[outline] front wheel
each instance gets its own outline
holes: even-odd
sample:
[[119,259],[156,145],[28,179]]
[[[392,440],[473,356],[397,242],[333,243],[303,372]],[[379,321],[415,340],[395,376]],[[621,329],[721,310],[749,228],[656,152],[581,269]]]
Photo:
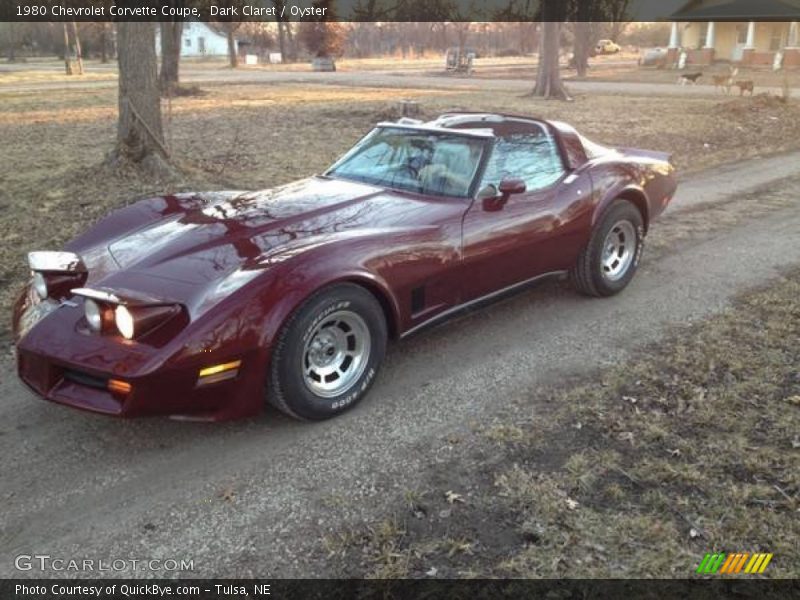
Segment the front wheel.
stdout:
[[273,351],[267,394],[267,401],[289,416],[309,420],[320,420],[336,416],[357,403],[366,393],[373,381],[384,357],[387,338],[387,327],[382,308],[373,295],[360,286],[352,284],[340,284],[323,289],[300,306],[281,330]]
[[586,247],[581,253],[576,264],[571,273],[571,278],[576,288],[582,293],[593,296],[611,296],[625,288],[634,276],[640,260],[644,241],[643,217],[637,207],[627,200],[618,199],[612,203],[594,229]]

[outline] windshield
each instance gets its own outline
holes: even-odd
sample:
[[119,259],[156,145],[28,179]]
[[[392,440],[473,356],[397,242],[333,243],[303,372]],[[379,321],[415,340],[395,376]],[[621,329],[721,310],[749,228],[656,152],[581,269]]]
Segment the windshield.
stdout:
[[484,140],[461,135],[400,128],[379,128],[372,131],[326,173],[329,175],[385,187],[432,195],[467,197],[478,169],[485,144]]

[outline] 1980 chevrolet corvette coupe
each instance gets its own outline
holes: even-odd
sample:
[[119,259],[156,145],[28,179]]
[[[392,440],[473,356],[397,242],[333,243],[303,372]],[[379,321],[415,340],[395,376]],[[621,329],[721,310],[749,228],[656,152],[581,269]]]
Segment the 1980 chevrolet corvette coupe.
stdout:
[[579,292],[605,297],[621,291],[635,274],[648,226],[665,208],[676,190],[674,169],[665,153],[600,146],[563,123],[507,115],[456,113],[426,123],[409,119],[379,124],[324,174],[266,191],[180,194],[145,199],[111,214],[59,252],[30,252],[31,281],[16,303],[13,318],[20,378],[37,393],[54,402],[117,416],[166,415],[182,418],[219,420],[256,414],[266,400],[291,416],[322,420],[347,410],[366,394],[380,367],[388,339],[405,336],[456,311],[546,276],[569,274]]

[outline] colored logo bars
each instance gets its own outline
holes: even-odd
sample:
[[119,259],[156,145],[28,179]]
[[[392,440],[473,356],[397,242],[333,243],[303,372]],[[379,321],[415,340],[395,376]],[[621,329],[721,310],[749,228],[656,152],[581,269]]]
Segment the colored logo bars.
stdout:
[[763,573],[774,555],[771,553],[756,553],[752,554],[748,553],[706,553],[696,571],[699,574],[736,574],[742,572],[749,574]]

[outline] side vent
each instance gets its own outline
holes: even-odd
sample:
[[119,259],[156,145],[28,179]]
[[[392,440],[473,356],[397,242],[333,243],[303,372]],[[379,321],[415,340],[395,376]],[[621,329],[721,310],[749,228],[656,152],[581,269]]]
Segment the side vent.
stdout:
[[411,313],[413,314],[417,313],[421,311],[425,308],[425,286],[421,286],[416,288],[412,289],[411,294]]

